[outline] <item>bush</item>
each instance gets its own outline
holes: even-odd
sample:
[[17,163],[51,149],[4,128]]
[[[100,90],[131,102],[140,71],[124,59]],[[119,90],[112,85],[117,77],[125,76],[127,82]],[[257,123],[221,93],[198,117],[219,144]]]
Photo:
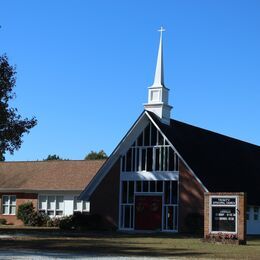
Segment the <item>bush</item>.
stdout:
[[73,219],[72,221],[73,216],[65,216],[67,217],[63,217],[60,219],[59,228],[65,230],[69,230],[74,229]]
[[26,202],[26,203],[19,205],[17,213],[17,218],[21,220],[22,220],[22,221],[26,226],[30,222],[31,216],[34,212],[34,208],[32,202]]
[[61,218],[56,218],[58,217],[54,218],[49,218],[47,221],[46,226],[49,227],[59,227],[60,225]]
[[6,225],[7,224],[7,220],[5,219],[0,219],[0,225]]
[[101,223],[102,223],[101,218],[99,215],[91,215],[84,213],[82,213],[78,212],[71,216],[61,218],[60,221],[60,226],[59,224],[60,229],[69,230],[100,230],[102,226]]
[[50,218],[45,213],[37,212],[34,208],[32,202],[27,202],[18,206],[17,218],[23,221],[24,225],[33,226],[46,226],[47,222]]

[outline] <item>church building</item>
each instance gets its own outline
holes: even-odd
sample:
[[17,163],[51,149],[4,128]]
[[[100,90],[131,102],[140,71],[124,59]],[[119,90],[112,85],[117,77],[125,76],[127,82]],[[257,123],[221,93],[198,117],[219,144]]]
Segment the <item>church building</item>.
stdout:
[[258,146],[178,121],[170,118],[172,106],[168,103],[169,90],[164,83],[162,27],[161,29],[160,40],[154,82],[148,89],[148,101],[144,106],[144,110],[106,161],[81,194],[80,199],[86,200],[90,202],[91,213],[102,215],[105,225],[121,231],[136,231],[189,232],[190,227],[195,223],[201,223],[201,229],[204,210],[204,192],[245,192],[247,196],[248,207],[247,214],[247,228],[249,234],[260,234],[260,150]]

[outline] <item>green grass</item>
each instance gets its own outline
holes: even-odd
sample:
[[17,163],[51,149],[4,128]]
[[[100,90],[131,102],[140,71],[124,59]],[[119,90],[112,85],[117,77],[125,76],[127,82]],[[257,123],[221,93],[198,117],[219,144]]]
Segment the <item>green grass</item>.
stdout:
[[[78,234],[74,233],[50,232],[40,232],[35,230],[36,233],[27,232],[27,236],[16,236],[13,231],[14,237],[10,238],[4,238],[0,239],[0,250],[13,250],[17,249],[32,250],[39,250],[61,252],[66,252],[94,254],[116,256],[139,256],[177,258],[183,257],[188,258],[241,259],[260,259],[260,237],[249,237],[247,245],[227,245],[203,243],[200,238],[171,234],[131,234],[109,233],[105,232],[101,233],[90,233],[92,232]],[[0,229],[0,236],[2,231]]]

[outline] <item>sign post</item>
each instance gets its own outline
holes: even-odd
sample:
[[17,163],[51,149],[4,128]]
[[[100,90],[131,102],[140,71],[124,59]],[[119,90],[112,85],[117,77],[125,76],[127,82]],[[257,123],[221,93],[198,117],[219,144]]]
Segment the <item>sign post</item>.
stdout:
[[215,242],[229,243],[240,244],[246,244],[246,229],[245,206],[245,193],[205,193],[204,216],[204,241]]

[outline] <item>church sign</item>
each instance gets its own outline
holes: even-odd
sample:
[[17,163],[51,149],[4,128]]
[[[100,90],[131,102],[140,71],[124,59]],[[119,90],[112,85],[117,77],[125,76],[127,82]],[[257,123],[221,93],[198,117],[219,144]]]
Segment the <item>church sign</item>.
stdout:
[[245,237],[246,231],[245,204],[245,193],[205,193],[204,216],[204,239],[207,241],[242,244],[246,243]]
[[235,197],[213,197],[212,195],[211,200],[211,231],[214,232],[236,232],[237,228],[237,198]]

